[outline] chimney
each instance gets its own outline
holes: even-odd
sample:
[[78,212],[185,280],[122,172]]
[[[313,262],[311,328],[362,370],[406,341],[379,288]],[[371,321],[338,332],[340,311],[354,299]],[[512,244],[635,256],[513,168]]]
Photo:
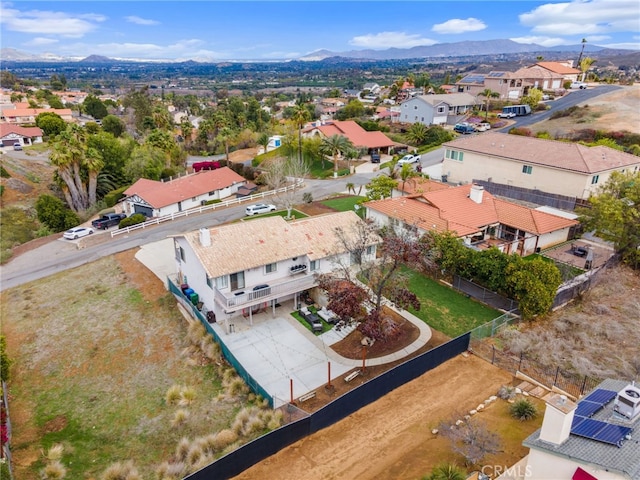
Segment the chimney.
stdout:
[[562,395],[555,393],[550,393],[545,399],[547,403],[539,438],[554,445],[562,445],[569,437],[576,407],[575,403],[567,398],[566,395]]
[[483,199],[483,193],[484,189],[481,185],[473,184],[472,185],[470,191],[469,198],[476,203],[481,204]]
[[199,231],[199,237],[200,243],[202,247],[207,247],[211,246],[211,238],[209,230],[206,228],[200,228]]

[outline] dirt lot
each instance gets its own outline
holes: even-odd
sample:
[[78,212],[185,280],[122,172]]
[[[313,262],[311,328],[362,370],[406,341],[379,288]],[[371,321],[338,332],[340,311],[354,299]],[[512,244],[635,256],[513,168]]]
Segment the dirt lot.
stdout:
[[[247,480],[259,478],[336,479],[380,480],[385,479],[416,479],[429,473],[434,466],[442,462],[453,461],[462,464],[462,459],[451,452],[447,440],[431,433],[441,420],[448,418],[453,411],[469,411],[490,396],[495,394],[501,385],[512,383],[511,375],[471,355],[457,357],[394,391],[336,424],[297,442],[237,476],[237,480]],[[511,465],[527,452],[518,443],[535,429],[539,423],[504,422],[507,402],[499,401],[477,415],[494,428],[501,424],[509,433],[504,433],[498,428],[500,436],[519,439],[510,443],[517,447],[503,447],[504,451],[486,459],[485,463],[493,465]]]

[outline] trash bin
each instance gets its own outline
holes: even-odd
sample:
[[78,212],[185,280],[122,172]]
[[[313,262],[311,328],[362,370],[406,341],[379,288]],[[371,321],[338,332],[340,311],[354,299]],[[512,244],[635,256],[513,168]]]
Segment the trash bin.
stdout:
[[193,305],[195,306],[198,304],[199,300],[199,296],[198,294],[194,292],[195,293],[191,293],[189,297]]

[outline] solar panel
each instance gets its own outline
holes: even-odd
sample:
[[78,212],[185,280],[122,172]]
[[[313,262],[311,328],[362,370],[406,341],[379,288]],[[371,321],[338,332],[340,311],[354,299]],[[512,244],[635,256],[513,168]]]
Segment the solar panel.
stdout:
[[604,407],[601,403],[592,402],[592,401],[583,400],[578,403],[577,408],[575,414],[576,415],[584,417],[590,417]]
[[595,435],[594,439],[602,442],[618,446],[619,447],[624,439],[631,432],[632,428],[611,424],[606,424],[606,426]]
[[488,76],[491,77],[496,78],[504,76],[505,72],[490,72]]
[[601,421],[588,418],[585,418],[584,422],[580,422],[575,428],[572,428],[571,433],[588,438],[595,439],[595,435],[605,427],[609,424]]
[[461,80],[460,83],[483,83],[484,81],[484,76],[482,75],[468,75]]
[[588,401],[605,405],[616,397],[617,392],[603,389],[597,389],[587,396],[583,401]]
[[571,431],[573,432],[573,429],[580,423],[586,419],[586,417],[575,415],[572,421]]

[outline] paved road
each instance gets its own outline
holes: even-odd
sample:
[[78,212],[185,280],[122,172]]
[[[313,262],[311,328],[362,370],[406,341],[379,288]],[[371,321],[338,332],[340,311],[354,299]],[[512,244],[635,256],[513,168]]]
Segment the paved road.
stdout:
[[[0,290],[7,289],[94,261],[100,258],[143,245],[165,239],[169,236],[199,229],[203,227],[207,228],[244,217],[245,204],[179,219],[112,238],[108,232],[96,232],[91,239],[92,245],[78,250],[76,242],[65,241],[58,238],[40,247],[11,259],[8,263],[0,267]],[[333,193],[346,191],[347,182],[353,183],[357,186],[366,184],[377,172],[361,173],[345,178],[322,180],[306,180],[304,188],[297,193],[297,202],[302,202],[302,195],[306,192],[310,192],[315,200],[325,198]],[[279,203],[276,197],[274,203]]]

